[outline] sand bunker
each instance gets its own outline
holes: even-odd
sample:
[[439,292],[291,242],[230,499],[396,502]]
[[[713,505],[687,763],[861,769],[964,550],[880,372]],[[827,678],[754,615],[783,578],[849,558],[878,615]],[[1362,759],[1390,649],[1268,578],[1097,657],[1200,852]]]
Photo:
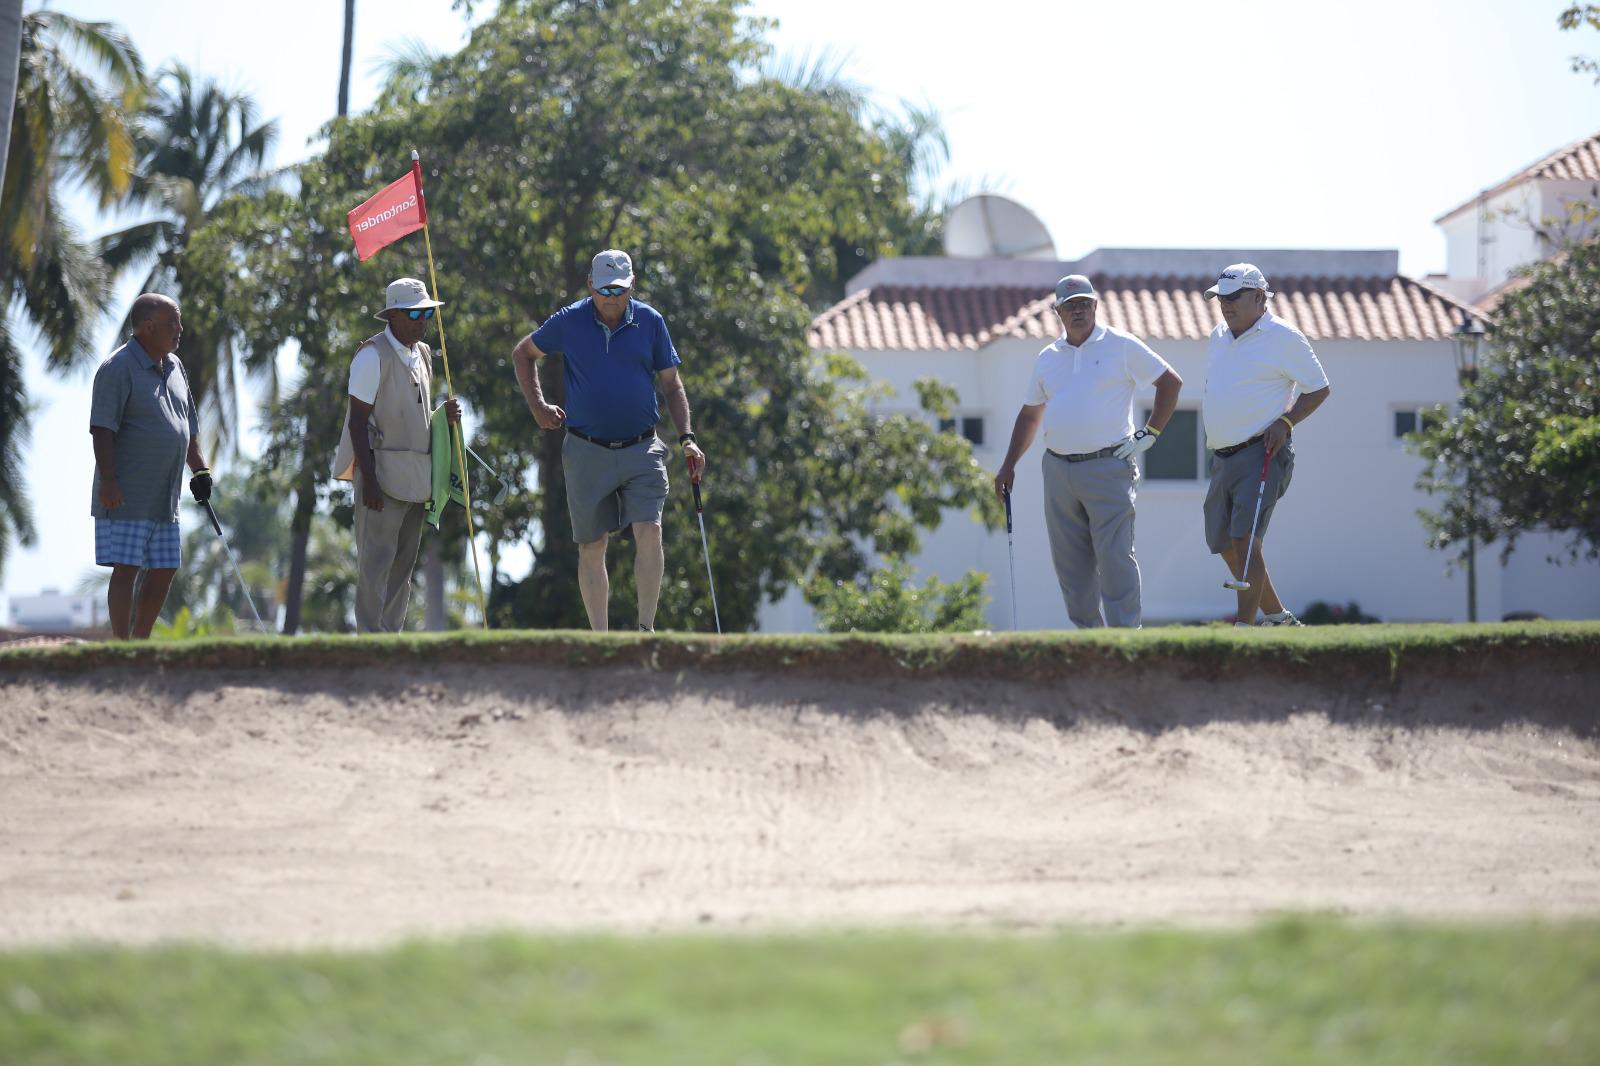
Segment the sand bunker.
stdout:
[[1600,913],[1600,746],[1568,691],[1532,692],[1519,708],[1474,681],[1416,683],[1398,697],[1279,681],[1190,682],[1153,671],[1077,685],[876,681],[456,665],[403,676],[392,670],[119,670],[0,677],[0,945],[200,939],[249,946],[360,945],[494,928],[628,931],[697,928],[767,931],[819,926],[1229,923],[1284,909],[1323,909],[1352,915],[1466,918]]

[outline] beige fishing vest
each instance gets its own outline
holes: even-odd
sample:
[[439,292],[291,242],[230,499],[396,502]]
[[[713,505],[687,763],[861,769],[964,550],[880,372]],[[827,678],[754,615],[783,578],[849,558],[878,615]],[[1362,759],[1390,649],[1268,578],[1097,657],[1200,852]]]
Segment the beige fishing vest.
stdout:
[[[417,503],[429,500],[432,493],[431,446],[431,350],[425,343],[417,345],[421,363],[413,370],[384,332],[368,339],[362,346],[375,345],[379,353],[380,382],[367,427],[373,450],[377,477],[384,494],[400,500]],[[345,423],[333,466],[334,479],[352,481],[355,474],[355,453],[349,427],[349,405],[347,400]]]

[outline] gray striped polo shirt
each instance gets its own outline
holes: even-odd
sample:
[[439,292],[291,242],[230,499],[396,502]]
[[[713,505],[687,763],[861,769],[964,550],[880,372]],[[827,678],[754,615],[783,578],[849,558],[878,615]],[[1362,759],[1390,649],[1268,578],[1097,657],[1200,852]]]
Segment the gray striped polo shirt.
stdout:
[[168,355],[158,367],[136,338],[132,338],[103,362],[94,377],[90,425],[112,430],[116,475],[124,496],[123,505],[109,512],[100,503],[100,473],[97,465],[93,480],[91,513],[95,518],[176,522],[189,440],[198,434],[198,422],[185,373],[175,355]]

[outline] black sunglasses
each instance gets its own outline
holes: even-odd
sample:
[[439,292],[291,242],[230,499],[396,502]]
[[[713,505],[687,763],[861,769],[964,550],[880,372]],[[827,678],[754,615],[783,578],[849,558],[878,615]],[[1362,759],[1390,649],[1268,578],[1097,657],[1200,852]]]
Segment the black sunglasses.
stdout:
[[431,320],[435,314],[435,309],[430,307],[423,309],[411,309],[406,312],[408,318],[413,321],[422,320]]
[[620,285],[607,285],[596,289],[595,291],[602,296],[611,297],[620,296],[628,291],[628,287]]
[[1229,295],[1220,295],[1218,298],[1221,302],[1230,304],[1234,303],[1247,293],[1258,291],[1252,288],[1243,288]]

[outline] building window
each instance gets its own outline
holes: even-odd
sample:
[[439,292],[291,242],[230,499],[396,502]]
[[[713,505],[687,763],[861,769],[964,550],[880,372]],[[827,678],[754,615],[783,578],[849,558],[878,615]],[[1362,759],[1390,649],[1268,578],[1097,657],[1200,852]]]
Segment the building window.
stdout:
[[1410,407],[1393,411],[1393,437],[1398,440],[1411,433],[1432,428],[1436,423],[1428,408],[1424,407]]
[[[1142,457],[1144,477],[1149,480],[1193,481],[1206,479],[1209,473],[1210,452],[1206,449],[1199,413],[1193,409],[1177,409],[1173,414],[1168,424],[1149,451]],[[1147,422],[1152,411],[1146,409],[1143,417]]]
[[940,432],[957,432],[958,423],[961,435],[977,448],[983,446],[985,437],[984,432],[985,428],[983,416],[963,416],[959,418],[940,418],[938,426]]

